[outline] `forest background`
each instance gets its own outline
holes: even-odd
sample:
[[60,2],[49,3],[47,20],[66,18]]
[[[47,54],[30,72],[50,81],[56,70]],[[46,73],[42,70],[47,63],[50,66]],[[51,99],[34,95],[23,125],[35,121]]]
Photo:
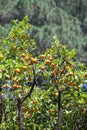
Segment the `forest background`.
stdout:
[[25,15],[28,15],[29,17],[29,22],[32,26],[29,33],[34,38],[36,42],[40,52],[45,50],[45,48],[49,47],[51,42],[52,42],[52,36],[56,35],[55,36],[60,40],[60,43],[62,43],[66,44],[69,49],[71,49],[73,48],[77,50],[77,60],[79,60],[84,63],[87,64],[87,58],[86,60],[87,54],[87,50],[86,52],[87,46],[87,0],[12,0],[0,0],[0,39],[1,39],[8,34],[12,26],[12,24],[11,20],[16,19],[22,20]]

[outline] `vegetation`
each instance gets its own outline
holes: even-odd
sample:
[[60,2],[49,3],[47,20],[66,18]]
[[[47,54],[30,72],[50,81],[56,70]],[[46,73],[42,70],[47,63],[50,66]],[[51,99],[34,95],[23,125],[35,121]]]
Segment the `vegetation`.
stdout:
[[17,19],[22,20],[23,17],[27,14],[29,17],[29,22],[34,26],[30,29],[30,33],[35,40],[40,52],[44,51],[46,49],[45,48],[49,47],[52,41],[52,36],[55,35],[60,41],[60,43],[64,43],[66,44],[68,48],[75,48],[78,52],[77,60],[78,59],[85,63],[87,63],[86,56],[87,58],[86,48],[87,50],[87,45],[86,41],[87,37],[87,1],[85,0],[76,0],[78,1],[72,0],[57,0],[32,0],[13,0],[15,1],[9,0],[4,0],[6,1],[1,0],[0,3],[0,24],[1,22],[0,31],[0,38],[7,35],[9,32],[12,26],[13,25],[9,22],[13,19]]
[[41,53],[38,51],[38,47],[31,35],[29,35],[29,31],[31,30],[31,26],[28,21],[27,15],[22,21],[14,20],[12,28],[7,37],[1,41],[0,52],[0,129],[5,130],[9,129],[10,130],[14,129],[19,130],[55,130],[53,129],[62,130],[73,130],[82,129],[87,130],[87,94],[85,90],[81,87],[83,82],[87,79],[87,69],[84,65],[77,61],[76,56],[76,50],[69,50],[63,43],[58,41],[57,38],[53,37],[53,41],[48,48]]

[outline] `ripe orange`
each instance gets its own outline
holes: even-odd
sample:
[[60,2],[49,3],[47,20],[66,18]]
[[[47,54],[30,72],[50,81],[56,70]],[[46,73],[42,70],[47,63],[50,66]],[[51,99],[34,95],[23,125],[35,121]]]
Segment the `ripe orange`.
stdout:
[[74,74],[75,73],[72,72],[68,73],[68,76],[74,76]]
[[2,95],[2,93],[0,93],[0,98]]
[[22,38],[25,39],[27,38],[27,34],[22,34]]
[[17,79],[14,81],[17,83],[19,83],[19,80]]
[[45,70],[45,66],[41,66],[40,68],[41,70]]
[[59,70],[57,69],[56,68],[53,72],[55,75],[58,74]]
[[18,68],[17,68],[13,70],[15,71],[13,72],[17,73],[21,73],[21,70]]
[[59,70],[58,69],[54,69],[52,73],[51,72],[51,76],[54,76],[58,74]]
[[68,71],[70,68],[70,66],[66,66],[65,69],[66,70]]
[[86,73],[82,76],[85,78],[87,78],[87,73]]
[[69,79],[65,78],[64,81],[66,83],[70,82],[69,81]]
[[47,61],[46,59],[46,63],[48,66],[51,62],[52,61],[48,59]]
[[12,77],[11,79],[12,81],[16,81],[17,78],[16,77]]
[[22,53],[21,56],[24,57],[27,55],[24,53]]
[[31,113],[28,113],[27,116],[28,117],[30,118],[32,115]]
[[30,57],[29,56],[25,56],[25,60],[28,61],[30,60]]
[[52,61],[53,59],[52,55],[48,55],[48,59]]
[[51,109],[50,112],[53,113],[56,111],[53,109]]
[[21,46],[19,49],[20,52],[23,52],[24,50]]
[[36,101],[34,100],[33,99],[32,104],[36,104]]
[[40,110],[39,107],[35,107],[35,111],[38,112]]
[[11,48],[15,49],[16,47],[16,45],[15,45]]
[[24,89],[23,88],[22,93],[26,93],[26,90]]
[[28,65],[32,65],[34,64],[30,61],[28,61]]
[[27,66],[22,66],[22,70],[26,70],[27,68]]
[[28,110],[23,106],[22,109],[24,111]]
[[45,57],[45,55],[43,54],[39,56],[40,59],[44,59]]
[[37,64],[38,61],[37,58],[31,58],[31,62],[34,64]]
[[2,86],[4,87],[2,88],[8,88],[8,85],[6,84]]
[[15,84],[14,83],[12,87],[15,89],[18,89],[22,87],[20,86]]
[[55,66],[56,68],[56,64],[55,63],[51,63],[50,67],[54,68]]
[[17,83],[20,81],[15,77],[12,77],[11,80]]

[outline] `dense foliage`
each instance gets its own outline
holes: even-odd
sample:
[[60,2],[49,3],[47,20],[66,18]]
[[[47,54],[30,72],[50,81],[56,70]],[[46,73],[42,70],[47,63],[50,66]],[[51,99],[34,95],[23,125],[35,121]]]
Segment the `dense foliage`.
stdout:
[[60,42],[61,44],[61,42],[66,44],[68,48],[75,48],[78,50],[78,54],[77,59],[78,59],[86,63],[87,61],[86,59],[87,53],[86,54],[87,45],[86,41],[87,37],[87,1],[85,0],[61,0],[18,0],[13,0],[15,1],[9,0],[4,0],[6,1],[0,0],[0,24],[1,22],[0,31],[0,36],[1,38],[6,35],[7,35],[12,25],[11,25],[10,21],[13,19],[17,19],[21,20],[26,14],[29,16],[29,21],[33,26],[30,31],[31,35],[34,37],[37,44],[40,52],[46,48],[49,47],[52,40],[52,37],[50,36],[56,35]]
[[29,31],[31,26],[28,22],[28,17],[26,16],[22,21],[14,20],[12,28],[8,36],[1,41],[0,52],[0,129],[5,130],[9,129],[10,130],[14,129],[19,130],[55,130],[53,129],[62,130],[66,130],[81,129],[87,130],[87,102],[86,83],[84,84],[82,90],[82,84],[87,78],[87,68],[76,60],[76,50],[68,50],[66,46],[62,43],[60,43],[54,36],[50,46],[50,47],[40,54],[38,50],[38,47],[35,42],[31,35],[29,35]]

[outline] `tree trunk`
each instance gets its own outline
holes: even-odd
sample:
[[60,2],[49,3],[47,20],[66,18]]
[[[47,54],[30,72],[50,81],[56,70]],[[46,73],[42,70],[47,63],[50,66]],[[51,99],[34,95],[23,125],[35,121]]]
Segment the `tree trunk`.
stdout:
[[2,122],[2,103],[0,101],[0,125]]
[[61,91],[59,91],[58,100],[58,129],[56,130],[61,130],[61,116],[62,112],[61,103]]
[[22,104],[20,98],[18,98],[18,116],[19,126],[19,130],[23,130],[23,124],[22,113],[22,109],[21,108]]

